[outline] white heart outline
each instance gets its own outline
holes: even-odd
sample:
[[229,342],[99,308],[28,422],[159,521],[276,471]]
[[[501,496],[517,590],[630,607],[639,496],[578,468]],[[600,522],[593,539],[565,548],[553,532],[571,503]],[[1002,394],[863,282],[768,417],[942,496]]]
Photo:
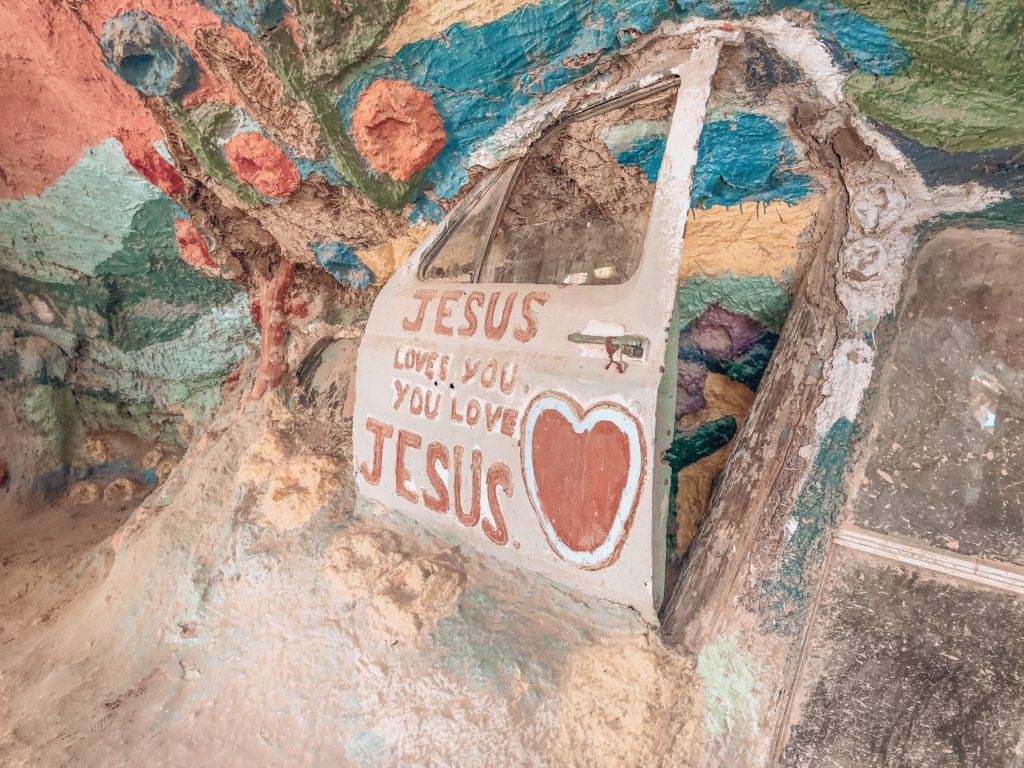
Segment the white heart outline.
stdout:
[[[569,396],[554,390],[538,394],[528,405],[523,416],[521,459],[524,482],[528,496],[550,547],[561,559],[585,570],[597,570],[610,566],[618,557],[630,530],[643,488],[646,459],[642,427],[636,417],[619,404],[609,401],[600,401],[585,409]],[[543,508],[538,495],[533,462],[533,439],[535,426],[540,414],[548,410],[554,410],[565,418],[577,435],[593,429],[598,422],[607,421],[615,425],[627,438],[630,458],[626,481],[612,525],[604,542],[592,551],[576,551],[560,539]]]

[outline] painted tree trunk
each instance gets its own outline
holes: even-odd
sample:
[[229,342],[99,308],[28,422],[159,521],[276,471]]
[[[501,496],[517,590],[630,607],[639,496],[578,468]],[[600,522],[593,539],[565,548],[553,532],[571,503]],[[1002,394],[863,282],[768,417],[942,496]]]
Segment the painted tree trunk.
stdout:
[[[823,370],[836,349],[847,316],[835,292],[840,249],[847,230],[849,196],[840,174],[846,163],[862,159],[867,150],[850,127],[842,127],[821,142],[807,135],[808,143],[832,178],[831,198],[820,206],[813,243],[815,250],[803,274],[792,309],[756,399],[711,498],[706,515],[677,582],[663,610],[664,639],[697,654],[717,629],[726,606],[735,601],[754,602],[762,575],[772,567],[783,542],[787,512],[792,509],[811,460],[805,447],[815,444],[815,414],[822,397]],[[796,117],[797,128],[805,118]]]
[[260,357],[251,396],[253,400],[260,399],[269,390],[274,388],[281,383],[287,371],[285,343],[287,338],[288,321],[285,305],[285,300],[291,286],[294,273],[294,265],[287,259],[282,259],[277,271],[262,284],[260,292],[260,320],[261,334]]

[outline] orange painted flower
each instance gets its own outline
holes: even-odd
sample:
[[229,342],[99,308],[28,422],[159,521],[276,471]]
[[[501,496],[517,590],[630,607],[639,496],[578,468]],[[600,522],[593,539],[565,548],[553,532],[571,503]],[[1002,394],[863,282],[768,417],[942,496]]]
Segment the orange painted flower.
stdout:
[[441,152],[446,140],[444,126],[429,94],[415,88],[407,82],[393,79],[378,79],[362,92],[351,118],[352,131],[356,144],[373,169],[400,181],[407,181],[417,172],[425,168]]
[[286,198],[299,184],[301,180],[299,172],[295,165],[283,150],[259,132],[248,132],[235,135],[226,143],[224,150],[229,165],[239,179],[249,184],[266,197],[275,198]]

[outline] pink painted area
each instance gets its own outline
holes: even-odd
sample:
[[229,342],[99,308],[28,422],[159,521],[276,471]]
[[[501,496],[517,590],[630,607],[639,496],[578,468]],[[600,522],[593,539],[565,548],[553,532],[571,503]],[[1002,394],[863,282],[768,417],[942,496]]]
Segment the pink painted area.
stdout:
[[162,135],[135,92],[104,66],[100,49],[91,34],[59,0],[16,0],[0,3],[0,98],[4,113],[0,128],[0,198],[16,198],[40,193],[80,160],[86,147],[93,146],[125,130],[144,141],[160,140]]
[[285,312],[290,315],[299,318],[304,318],[308,316],[309,312],[309,305],[302,297],[292,297],[285,303]]
[[[186,107],[191,108],[204,103],[229,103],[236,104],[240,103],[238,98],[229,84],[211,73],[206,68],[201,68],[198,86],[195,90],[187,94],[183,100]],[[201,62],[200,56],[195,56],[196,60]]]
[[301,179],[297,168],[284,151],[260,133],[256,132],[240,133],[231,138],[224,147],[227,160],[231,168],[240,179],[250,184],[262,194],[272,198],[284,198],[297,187]]
[[208,246],[205,240],[195,227],[190,218],[177,218],[175,222],[176,237],[181,255],[183,260],[195,268],[205,272],[216,272],[217,266],[210,256]]
[[351,117],[352,132],[357,145],[375,171],[386,173],[399,181],[406,181],[429,164],[443,148],[446,138],[444,127],[430,96],[404,81],[392,79],[377,79],[361,94]]
[[[299,318],[304,318],[308,316],[309,312],[309,305],[302,297],[289,297],[284,304],[284,311],[287,315]],[[262,321],[262,305],[260,299],[256,298],[250,302],[250,315],[255,325],[259,326]]]
[[284,16],[282,22],[292,38],[300,50],[305,49],[305,42],[297,21],[293,14],[289,13]]
[[291,287],[294,273],[294,265],[288,259],[283,259],[272,277],[264,281],[260,288],[260,304],[264,309],[260,313],[260,324],[261,341],[259,361],[251,394],[252,400],[258,400],[270,389],[278,386],[282,381],[287,370],[287,359],[285,353],[285,343],[287,336],[288,320],[286,314],[286,297]]
[[159,153],[152,142],[122,129],[118,134],[126,159],[143,177],[163,191],[167,195],[173,197],[184,192],[184,183],[174,166]]

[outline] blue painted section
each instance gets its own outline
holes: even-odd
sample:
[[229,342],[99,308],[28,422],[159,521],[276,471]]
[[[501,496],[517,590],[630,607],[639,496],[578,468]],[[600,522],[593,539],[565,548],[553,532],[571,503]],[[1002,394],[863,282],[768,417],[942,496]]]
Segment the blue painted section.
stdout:
[[652,121],[639,120],[613,127],[604,134],[603,140],[614,158],[624,166],[634,166],[641,169],[651,183],[656,183],[667,141],[668,124],[664,121]]
[[133,9],[106,20],[100,39],[100,45],[105,54],[107,67],[142,94],[153,96],[181,96],[195,89],[198,84],[199,73],[198,66],[184,43],[164,30],[153,16],[142,10]]
[[93,479],[104,482],[110,482],[121,477],[127,477],[148,486],[155,486],[160,482],[155,470],[133,466],[127,459],[119,459],[95,465],[68,465],[41,475],[33,483],[34,490],[47,496],[55,495],[62,492],[72,484],[86,480]]
[[873,74],[883,76],[892,75],[909,63],[909,55],[888,33],[884,27],[844,7],[840,3],[824,0],[795,0],[784,4],[813,12],[816,16],[818,29],[824,41],[835,40],[839,53],[833,47],[833,54],[839,64]]
[[283,19],[289,9],[284,0],[197,0],[198,4],[213,12],[223,21],[236,27],[252,35],[257,35],[274,27]]
[[599,2],[548,0],[537,5],[525,6],[491,23],[478,26],[456,24],[436,38],[414,42],[403,47],[392,58],[372,60],[347,81],[337,104],[345,121],[352,112],[360,93],[373,81],[382,77],[403,79],[430,94],[445,126],[447,145],[424,173],[423,185],[443,199],[453,198],[468,180],[467,171],[470,153],[539,97],[588,73],[597,62],[597,58],[583,66],[567,66],[566,59],[618,49],[629,36],[627,29],[647,33],[660,21],[676,15],[671,0],[606,0]]
[[697,163],[694,172],[692,208],[705,208],[718,205],[732,206],[745,202],[785,201],[791,204],[810,196],[812,189],[810,177],[788,172],[785,168],[796,161],[795,147],[779,126],[765,116],[749,113],[737,113],[732,119],[710,121],[704,126],[699,143]]
[[372,272],[359,258],[351,246],[343,243],[335,242],[333,243],[310,243],[309,247],[314,252],[317,262],[337,280],[354,288],[361,289],[369,287],[374,282],[374,276]]
[[377,78],[401,78],[430,94],[446,128],[447,144],[423,175],[422,188],[431,189],[442,199],[452,199],[465,184],[470,155],[503,126],[545,94],[590,72],[602,57],[629,44],[637,34],[647,34],[662,20],[691,17],[730,18],[795,6],[816,12],[824,38],[837,41],[843,57],[865,71],[883,75],[893,72],[907,61],[907,55],[883,28],[841,7],[835,0],[785,0],[775,3],[762,0],[624,0],[543,0],[537,4],[521,8],[480,27],[456,24],[435,37],[406,45],[390,58],[374,58],[347,79],[337,104],[346,125],[360,93]]
[[329,161],[323,160],[312,160],[295,155],[289,147],[279,144],[282,148],[289,156],[295,164],[303,180],[307,179],[311,174],[316,173],[333,185],[340,186],[345,184],[344,180],[342,179]]
[[412,210],[408,217],[410,222],[414,224],[434,223],[438,223],[445,217],[445,211],[437,202],[425,196],[421,196],[414,201]]

